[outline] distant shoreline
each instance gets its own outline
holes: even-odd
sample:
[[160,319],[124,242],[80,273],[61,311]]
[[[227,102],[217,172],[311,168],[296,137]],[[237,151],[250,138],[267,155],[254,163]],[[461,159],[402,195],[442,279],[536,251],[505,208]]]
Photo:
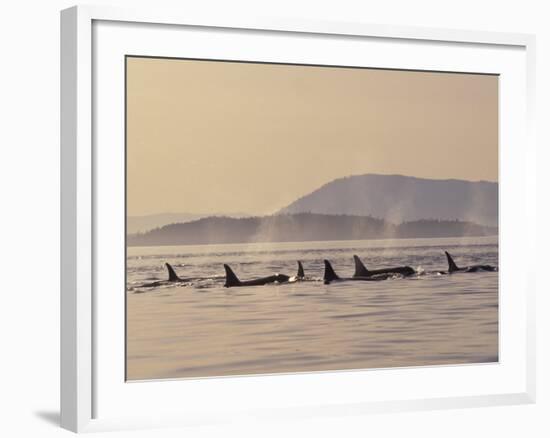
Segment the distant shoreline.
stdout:
[[170,224],[144,233],[128,234],[126,241],[128,247],[232,244],[271,243],[282,243],[324,241],[374,240],[389,239],[434,238],[485,237],[498,236],[498,228],[480,225],[467,221],[427,219],[405,222],[397,225],[387,221],[367,216],[333,215],[305,213],[239,218],[221,217],[208,217],[189,222]]

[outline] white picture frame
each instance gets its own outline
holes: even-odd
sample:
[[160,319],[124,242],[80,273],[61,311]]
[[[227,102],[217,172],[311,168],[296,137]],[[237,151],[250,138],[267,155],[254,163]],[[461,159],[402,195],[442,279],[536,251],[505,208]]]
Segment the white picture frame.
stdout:
[[[535,278],[530,259],[535,243],[535,143],[533,137],[534,65],[535,40],[532,35],[384,26],[359,23],[320,22],[292,19],[196,16],[187,11],[135,10],[80,5],[61,12],[61,404],[61,426],[74,432],[197,424],[251,418],[292,418],[315,415],[335,415],[507,404],[533,403],[535,399]],[[108,246],[120,242],[120,226],[106,227],[103,206],[119,204],[121,198],[110,198],[104,187],[120,184],[121,177],[118,158],[96,153],[99,146],[113,141],[115,154],[120,145],[120,73],[120,54],[151,54],[163,48],[165,56],[173,49],[163,38],[179,29],[200,33],[200,39],[231,31],[236,43],[250,41],[268,34],[270,39],[261,41],[276,46],[278,38],[311,40],[338,39],[337,45],[372,43],[393,44],[404,59],[409,48],[417,48],[419,57],[427,61],[379,59],[380,67],[492,72],[503,75],[501,111],[501,178],[500,197],[505,200],[501,207],[501,285],[517,293],[504,292],[501,338],[504,359],[495,366],[428,367],[406,370],[383,370],[244,377],[130,384],[120,381],[121,327],[120,301],[97,300],[108,282],[118,282],[103,266],[108,262]],[[424,379],[434,379],[434,387],[426,393],[406,383],[414,380],[421,385]],[[220,47],[206,43],[193,51],[211,58]],[[292,387],[307,395],[314,388],[323,388],[320,393],[288,400],[287,392]],[[196,394],[192,403],[173,403],[184,384],[186,394]],[[161,394],[166,403],[144,404],[143,411],[130,401],[158,399]],[[368,380],[371,394],[351,392],[358,382]],[[514,225],[525,222],[521,239],[513,234]],[[116,100],[107,104],[114,115],[107,115],[105,98],[107,94]],[[389,390],[388,382],[402,382],[399,389]],[[257,56],[251,43],[249,59],[254,60]],[[450,379],[457,379],[453,388],[443,385]],[[242,393],[236,402],[226,395]],[[522,199],[522,209],[511,204]],[[516,272],[504,268],[518,264]],[[292,61],[301,62],[298,51]],[[234,52],[227,60],[242,56]],[[147,27],[148,37],[139,37]],[[511,320],[519,322],[512,331]],[[436,52],[443,56],[428,58]],[[104,332],[115,333],[108,339]],[[214,394],[220,402],[212,403]]]

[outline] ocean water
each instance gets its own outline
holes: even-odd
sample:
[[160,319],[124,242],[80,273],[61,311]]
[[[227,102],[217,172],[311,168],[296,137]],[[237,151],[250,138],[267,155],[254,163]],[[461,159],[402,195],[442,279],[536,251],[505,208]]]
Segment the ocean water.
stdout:
[[[151,247],[129,247],[127,254],[127,379],[136,380],[359,369],[496,362],[498,358],[498,272],[439,274],[448,268],[443,250],[450,251],[458,265],[489,264],[498,267],[498,242],[496,237],[417,239]],[[379,282],[337,282],[327,285],[323,283],[323,259],[328,259],[341,277],[352,276],[354,271],[353,254],[358,254],[369,269],[406,265],[413,267],[418,274],[405,278],[398,276]],[[229,264],[241,280],[281,273],[291,276],[297,273],[297,260],[302,261],[308,281],[239,288],[224,288],[225,277],[223,263]],[[186,282],[148,287],[148,283],[168,279],[164,262],[171,263],[180,277],[190,279]]]

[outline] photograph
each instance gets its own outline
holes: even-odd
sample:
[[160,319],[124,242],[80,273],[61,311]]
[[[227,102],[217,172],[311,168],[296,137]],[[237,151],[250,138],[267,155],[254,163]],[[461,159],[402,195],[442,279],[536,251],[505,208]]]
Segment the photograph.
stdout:
[[125,302],[126,381],[344,371],[425,366],[451,366],[499,362],[499,74],[388,69],[345,65],[300,64],[214,59],[125,56],[126,269]]

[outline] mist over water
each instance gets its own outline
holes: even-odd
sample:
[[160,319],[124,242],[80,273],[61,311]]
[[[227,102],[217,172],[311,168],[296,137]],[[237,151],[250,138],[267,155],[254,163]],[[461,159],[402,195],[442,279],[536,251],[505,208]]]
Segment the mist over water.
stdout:
[[[477,363],[498,361],[498,272],[459,273],[451,275],[439,275],[448,268],[443,250],[450,251],[458,265],[487,264],[498,266],[498,243],[496,237],[457,238],[210,245],[159,247],[128,247],[127,272],[127,373],[129,380],[142,379],[192,377],[428,365]],[[323,259],[329,259],[340,277],[351,277],[354,271],[353,254],[359,255],[369,269],[406,265],[413,267],[419,274],[406,278],[397,277],[379,282],[345,282],[323,285]],[[223,264],[228,263],[242,281],[278,273],[296,275],[297,259],[302,262],[309,281],[240,288],[223,288],[225,278]],[[191,278],[189,282],[148,287],[143,284],[168,278],[164,262],[171,263],[181,278]]]

